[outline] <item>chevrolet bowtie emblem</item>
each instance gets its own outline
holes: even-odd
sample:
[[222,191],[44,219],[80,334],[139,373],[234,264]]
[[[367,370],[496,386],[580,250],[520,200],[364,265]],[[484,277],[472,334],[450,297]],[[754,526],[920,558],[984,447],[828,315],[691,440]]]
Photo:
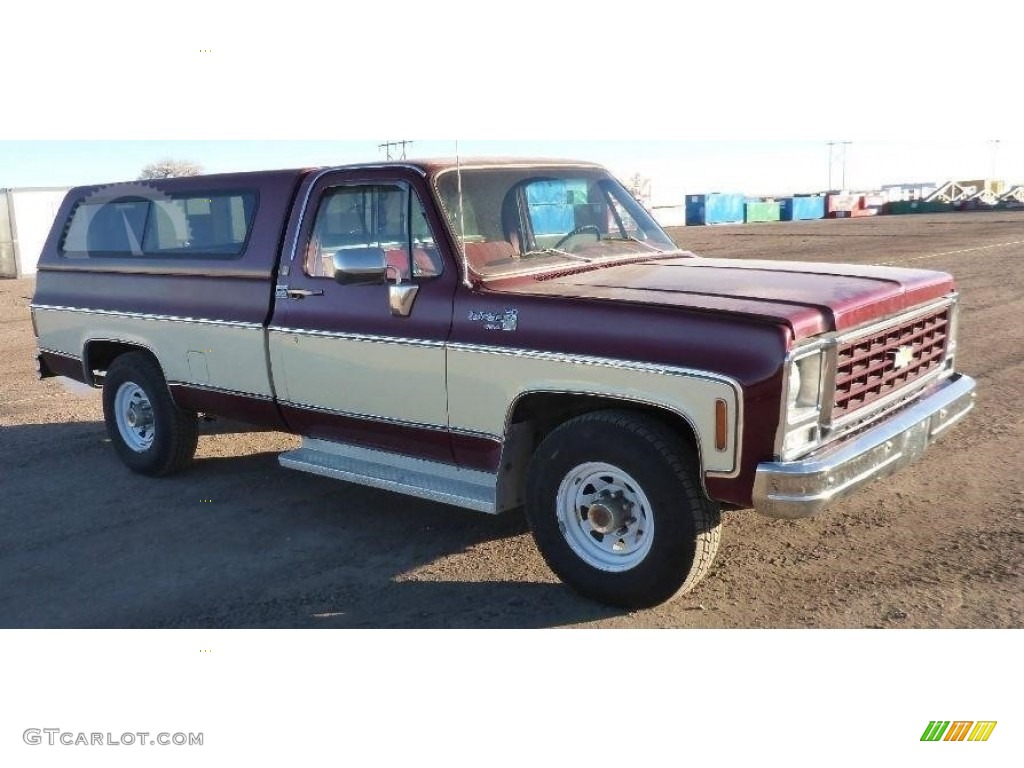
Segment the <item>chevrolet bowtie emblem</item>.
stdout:
[[899,348],[893,353],[894,357],[894,366],[895,370],[901,370],[910,366],[914,359],[913,347],[908,346],[904,346]]

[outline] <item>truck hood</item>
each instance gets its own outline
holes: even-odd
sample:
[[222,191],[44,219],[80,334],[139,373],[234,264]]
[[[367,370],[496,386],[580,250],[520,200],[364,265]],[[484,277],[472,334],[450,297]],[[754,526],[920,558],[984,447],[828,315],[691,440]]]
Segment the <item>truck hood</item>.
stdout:
[[489,287],[500,292],[601,299],[745,315],[788,324],[797,340],[833,331],[842,331],[892,315],[946,295],[955,290],[951,276],[941,272],[872,266],[699,258],[691,255],[675,259],[644,262],[598,268],[586,268]]

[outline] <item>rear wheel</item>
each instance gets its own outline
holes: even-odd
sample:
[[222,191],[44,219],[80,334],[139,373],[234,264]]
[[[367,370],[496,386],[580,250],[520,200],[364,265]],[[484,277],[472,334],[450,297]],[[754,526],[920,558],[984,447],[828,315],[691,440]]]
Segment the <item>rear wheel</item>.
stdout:
[[586,414],[562,425],[543,441],[531,462],[527,483],[527,514],[537,546],[554,573],[585,597],[619,607],[635,609],[655,606],[691,589],[708,573],[718,548],[721,528],[719,507],[705,495],[699,481],[697,456],[690,446],[662,423],[646,415],[615,411]]
[[161,370],[154,360],[146,353],[134,352],[119,356],[111,365],[105,377],[103,391],[104,416],[108,434],[121,460],[133,471],[150,476],[163,476],[173,474],[185,468],[193,458],[197,447],[198,433],[196,414],[182,410],[174,403]]

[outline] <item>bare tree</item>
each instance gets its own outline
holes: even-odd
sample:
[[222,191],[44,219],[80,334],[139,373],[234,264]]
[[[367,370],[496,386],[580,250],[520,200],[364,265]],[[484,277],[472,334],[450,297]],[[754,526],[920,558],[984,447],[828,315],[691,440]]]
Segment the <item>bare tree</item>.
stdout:
[[160,179],[199,175],[203,174],[203,168],[199,164],[188,161],[175,160],[170,158],[166,158],[157,162],[151,163],[145,166],[140,173],[139,180]]

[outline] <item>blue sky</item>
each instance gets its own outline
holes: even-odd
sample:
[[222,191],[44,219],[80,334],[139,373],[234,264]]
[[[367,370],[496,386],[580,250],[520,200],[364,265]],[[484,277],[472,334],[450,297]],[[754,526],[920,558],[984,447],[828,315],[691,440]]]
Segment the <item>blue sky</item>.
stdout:
[[[829,152],[825,139],[796,141],[551,140],[547,141],[463,140],[458,143],[461,155],[518,155],[579,158],[603,163],[623,180],[638,174],[651,179],[655,204],[680,204],[685,194],[727,190],[759,195],[820,191],[828,186]],[[209,173],[340,164],[384,159],[379,140],[297,141],[153,141],[0,141],[0,187],[67,186],[133,179],[148,162],[168,157],[195,161]],[[1024,184],[1024,142],[973,140],[930,141],[855,141],[847,147],[846,176],[848,188],[871,189],[884,183],[925,182],[991,177],[994,166],[997,177]],[[410,157],[447,156],[455,153],[455,140],[415,140],[408,150]],[[837,162],[833,166],[833,186],[839,186],[843,167]]]

